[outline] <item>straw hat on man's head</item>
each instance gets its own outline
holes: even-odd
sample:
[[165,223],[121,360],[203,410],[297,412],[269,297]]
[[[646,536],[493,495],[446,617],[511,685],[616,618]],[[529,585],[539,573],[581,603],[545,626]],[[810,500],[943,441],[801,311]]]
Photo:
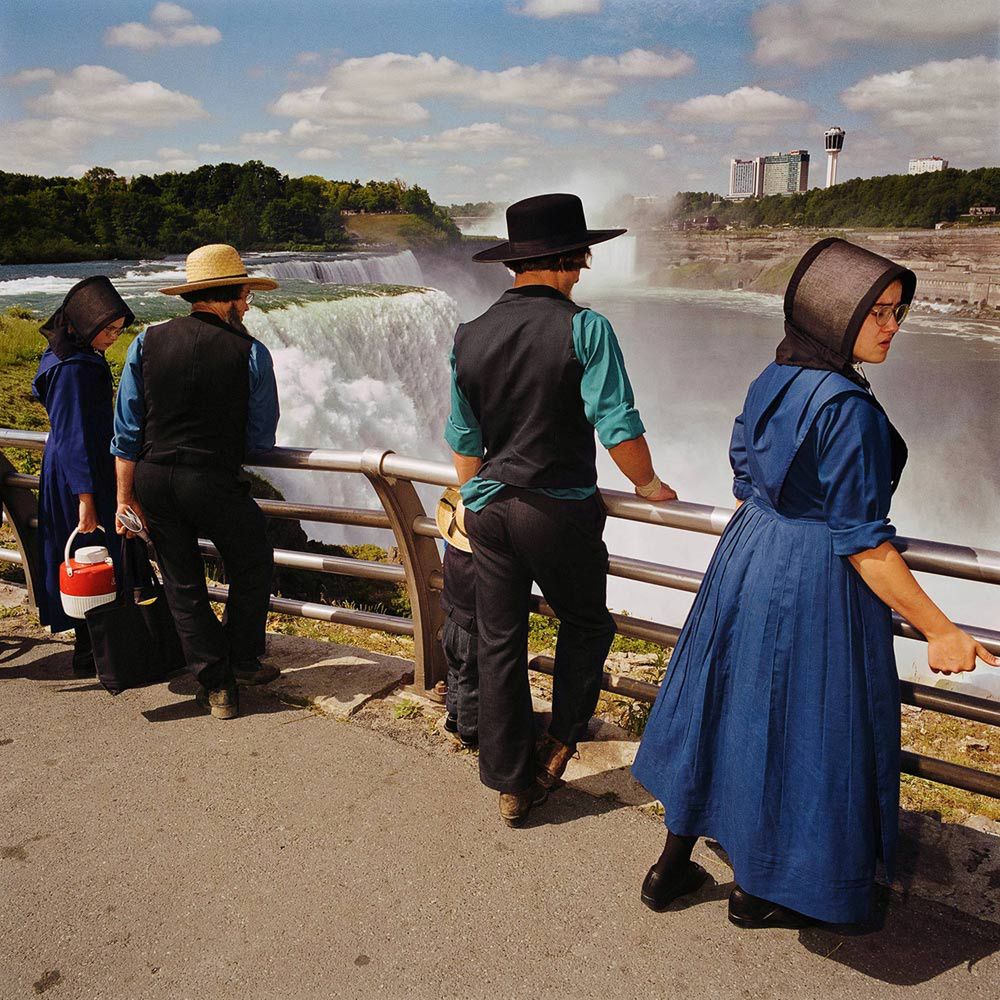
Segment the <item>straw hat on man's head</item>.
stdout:
[[464,518],[465,510],[461,495],[457,489],[450,487],[444,491],[438,502],[435,512],[435,518],[438,529],[445,541],[463,551],[471,553],[472,547],[465,529]]
[[278,283],[269,277],[249,277],[245,265],[236,249],[227,244],[212,244],[197,248],[186,257],[186,269],[187,283],[159,289],[163,294],[176,295],[216,287],[235,285],[246,285],[252,290],[272,290],[278,288]]

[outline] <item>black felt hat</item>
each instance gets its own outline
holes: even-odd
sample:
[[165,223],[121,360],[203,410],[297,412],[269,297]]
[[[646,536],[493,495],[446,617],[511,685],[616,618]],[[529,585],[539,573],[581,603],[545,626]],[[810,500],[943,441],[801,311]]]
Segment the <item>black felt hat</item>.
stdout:
[[587,228],[582,202],[578,196],[572,194],[557,193],[536,196],[521,200],[507,208],[506,217],[509,240],[475,254],[472,259],[478,262],[515,261],[547,256],[579,249],[612,239],[625,233],[627,229],[591,230]]

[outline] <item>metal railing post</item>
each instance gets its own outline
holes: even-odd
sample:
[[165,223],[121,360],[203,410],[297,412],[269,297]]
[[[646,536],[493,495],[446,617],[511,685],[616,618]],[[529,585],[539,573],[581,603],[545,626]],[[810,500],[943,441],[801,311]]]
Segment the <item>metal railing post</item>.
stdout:
[[430,690],[437,681],[447,679],[447,666],[439,638],[444,619],[436,591],[430,586],[432,574],[441,572],[442,565],[437,546],[432,538],[416,535],[413,525],[427,515],[412,482],[387,476],[383,471],[383,460],[393,452],[371,449],[362,454],[362,470],[375,490],[389,519],[403,562],[414,628],[414,686]]
[[38,514],[38,502],[32,490],[21,486],[8,485],[6,477],[17,475],[17,471],[11,464],[4,453],[0,450],[0,504],[5,512],[7,521],[14,533],[26,582],[29,601],[32,607],[36,607],[34,571],[38,564],[37,518]]

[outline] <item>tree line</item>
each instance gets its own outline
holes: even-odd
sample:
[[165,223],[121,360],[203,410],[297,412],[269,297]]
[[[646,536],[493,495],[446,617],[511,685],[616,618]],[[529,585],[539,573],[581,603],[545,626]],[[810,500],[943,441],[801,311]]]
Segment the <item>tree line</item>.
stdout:
[[348,239],[343,217],[347,213],[411,213],[457,240],[459,232],[445,211],[434,204],[426,190],[401,180],[335,181],[313,175],[294,179],[257,160],[242,164],[226,163],[202,166],[192,171],[123,178],[107,167],[94,167],[79,178],[37,176],[0,172],[0,263],[23,263],[154,256],[188,252],[195,246],[216,242],[230,243],[244,250],[306,249],[329,250],[344,247]]
[[917,175],[890,175],[846,181],[828,189],[815,188],[807,192],[785,196],[778,195],[741,201],[725,201],[720,195],[709,192],[680,192],[670,205],[670,215],[676,219],[713,215],[722,223],[748,227],[789,225],[799,227],[933,228],[937,222],[953,222],[975,205],[1000,206],[1000,167],[988,167],[967,171],[952,169]]

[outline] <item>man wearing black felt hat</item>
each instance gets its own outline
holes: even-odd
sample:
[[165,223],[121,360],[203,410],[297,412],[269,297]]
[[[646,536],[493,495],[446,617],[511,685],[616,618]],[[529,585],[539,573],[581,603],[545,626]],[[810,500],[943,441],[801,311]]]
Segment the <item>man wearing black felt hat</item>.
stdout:
[[[519,201],[507,209],[508,241],[476,254],[473,260],[503,262],[515,275],[514,285],[480,317],[459,327],[451,357],[452,405],[445,432],[461,486],[476,573],[480,684],[479,732],[481,781],[500,793],[500,817],[514,827],[558,785],[597,704],[604,662],[616,629],[606,604],[607,550],[602,539],[606,513],[597,488],[595,433],[640,496],[653,501],[676,500],[676,494],[655,473],[618,342],[607,318],[572,301],[570,293],[590,259],[590,246],[617,237],[626,230],[588,230],[580,198],[570,194],[547,194]],[[544,738],[536,745],[527,663],[528,614],[534,581],[561,621],[555,659],[552,720]]]

